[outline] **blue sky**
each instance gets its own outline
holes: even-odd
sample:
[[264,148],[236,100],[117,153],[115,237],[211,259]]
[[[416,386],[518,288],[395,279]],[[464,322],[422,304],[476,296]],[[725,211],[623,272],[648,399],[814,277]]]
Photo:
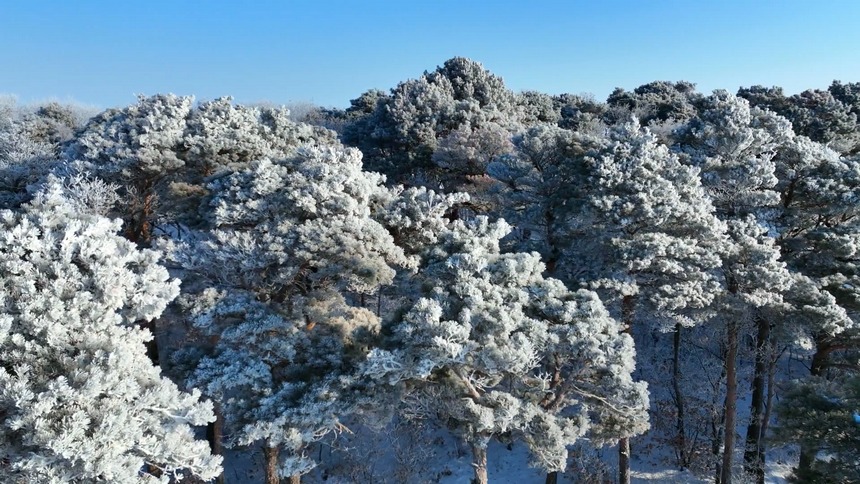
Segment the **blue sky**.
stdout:
[[171,92],[206,99],[229,94],[241,102],[310,102],[326,106],[347,107],[348,101],[369,88],[388,89],[457,55],[472,58],[503,78],[513,90],[531,89],[554,94],[591,92],[602,101],[616,85],[629,90],[652,80],[686,80],[695,82],[703,93],[721,87],[734,92],[740,85],[781,85],[791,94],[807,88],[826,88],[833,79],[860,82],[860,1],[854,0],[723,0],[571,0],[567,1],[445,0],[355,1],[314,0],[250,1],[245,2],[161,0],[118,1],[0,0],[0,93],[16,94],[23,103],[53,98],[105,107],[130,104],[137,93]]

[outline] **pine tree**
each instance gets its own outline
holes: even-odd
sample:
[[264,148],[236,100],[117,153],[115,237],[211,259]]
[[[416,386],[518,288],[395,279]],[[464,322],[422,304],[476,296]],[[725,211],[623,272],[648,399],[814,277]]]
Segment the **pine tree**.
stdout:
[[[353,149],[306,147],[292,157],[254,162],[245,170],[217,178],[208,186],[212,193],[207,210],[212,229],[198,244],[167,246],[184,268],[203,274],[211,288],[191,300],[194,323],[217,340],[213,354],[202,357],[188,382],[219,402],[231,440],[225,443],[232,446],[263,442],[267,459],[267,482],[277,482],[278,476],[296,479],[316,464],[306,454],[306,446],[329,433],[343,430],[342,419],[357,411],[367,399],[353,374],[379,330],[379,316],[363,307],[360,300],[392,282],[398,268],[415,268],[415,260],[396,245],[392,233],[413,234],[433,225],[415,219],[412,228],[397,212],[415,207],[383,186],[384,176],[361,171],[361,154]],[[421,195],[411,191],[406,196],[421,199]]]
[[0,211],[0,324],[0,480],[7,482],[156,482],[156,476],[180,478],[187,471],[208,480],[220,474],[220,458],[211,456],[205,441],[196,441],[191,425],[204,425],[213,419],[211,403],[199,401],[200,392],[184,393],[162,375],[146,356],[145,342],[154,336],[136,323],[158,317],[178,292],[178,285],[158,263],[159,256],[154,251],[140,250],[117,234],[121,222],[89,214],[82,192],[70,190],[55,179],[19,212]]
[[620,333],[618,323],[611,319],[594,293],[587,291],[571,292],[559,281],[541,276],[545,268],[536,253],[500,254],[499,241],[511,228],[504,222],[491,223],[483,216],[470,223],[454,221],[427,255],[421,273],[426,292],[393,327],[388,347],[372,350],[363,372],[374,380],[399,387],[408,406],[407,413],[434,418],[446,424],[472,448],[476,482],[487,483],[487,445],[490,439],[502,436],[524,442],[532,452],[533,464],[549,472],[565,470],[568,446],[587,435],[598,445],[643,432],[648,428],[647,415],[648,399],[645,385],[632,380],[635,355],[630,337]]
[[[614,307],[629,333],[637,325],[661,331],[674,331],[677,356],[681,330],[706,321],[720,288],[718,272],[725,247],[725,225],[715,216],[715,210],[701,184],[698,169],[683,165],[679,158],[633,121],[613,128],[605,145],[586,152],[579,161],[581,165],[575,200],[580,203],[569,223],[570,238],[576,241],[568,251],[575,260],[587,260],[580,277],[603,291],[615,301]],[[680,468],[688,465],[683,394],[680,383],[680,360],[676,356],[673,360],[673,388],[677,412],[677,431]],[[629,442],[621,441],[620,481],[629,481]]]
[[[774,159],[776,152],[794,138],[790,123],[784,118],[749,105],[748,101],[723,91],[716,91],[702,101],[700,114],[676,133],[680,149],[692,164],[700,168],[702,183],[717,210],[717,215],[727,223],[730,240],[721,265],[722,290],[716,305],[726,326],[726,350],[725,354],[726,382],[722,459],[716,465],[717,479],[724,484],[731,483],[734,447],[737,393],[737,357],[741,329],[748,323],[755,323],[763,340],[757,342],[757,360],[762,361],[770,340],[770,326],[776,319],[767,317],[768,313],[785,305],[784,298],[793,286],[795,279],[780,259],[781,255],[772,227],[779,202],[777,168]],[[760,394],[764,380],[763,365],[756,365],[754,394]],[[753,410],[755,420],[761,418],[758,401],[753,399],[758,408]]]

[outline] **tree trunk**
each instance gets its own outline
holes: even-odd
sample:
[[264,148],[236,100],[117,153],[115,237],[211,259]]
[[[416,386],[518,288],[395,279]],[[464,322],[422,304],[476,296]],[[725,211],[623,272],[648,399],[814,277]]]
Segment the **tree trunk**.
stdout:
[[558,482],[558,472],[550,472],[546,474],[545,484],[557,484]]
[[265,484],[280,484],[280,480],[278,474],[278,466],[279,448],[267,446],[263,448],[265,460]]
[[[619,484],[630,484],[630,463],[631,451],[629,438],[623,438],[619,440],[618,448],[619,450]],[[626,295],[622,298],[621,309],[621,315],[623,327],[623,333],[629,334],[631,333],[636,303],[636,297],[632,295]]]
[[[713,416],[711,422],[712,432],[711,449],[715,464],[715,484],[721,484],[722,468],[720,457],[720,453],[725,423],[725,407],[720,408],[719,417]],[[716,408],[719,389],[722,385],[722,383],[726,376],[726,366],[722,365],[720,377],[715,385],[714,392],[714,397],[711,404]],[[721,346],[721,357],[724,362],[726,358],[726,349]]]
[[[823,375],[829,356],[832,351],[829,344],[825,342],[819,342],[816,347],[816,351],[812,359],[810,370],[811,377],[819,377]],[[800,445],[800,454],[797,475],[808,475],[812,465],[818,452],[818,448],[802,443]]]
[[631,453],[630,446],[630,438],[624,438],[619,440],[619,484],[630,484],[631,480],[630,471],[630,457]]
[[488,439],[481,439],[481,442],[472,442],[470,443],[473,456],[473,464],[475,477],[473,481],[474,484],[488,484],[487,459],[487,449]]
[[679,466],[682,471],[689,465],[687,453],[687,447],[685,427],[685,415],[684,398],[681,387],[680,354],[680,349],[682,325],[678,322],[675,327],[673,338],[673,386],[677,415],[676,427],[677,435],[677,444],[679,452]]
[[768,353],[771,328],[770,322],[759,316],[755,320],[758,328],[757,334],[754,372],[751,389],[750,418],[746,434],[744,458],[744,471],[754,476],[757,484],[764,484],[764,471],[765,461],[763,437],[765,388],[770,357]]
[[301,475],[299,474],[294,474],[290,476],[290,484],[301,484]]
[[159,349],[157,341],[157,322],[159,318],[157,318],[150,321],[144,321],[140,323],[141,327],[149,330],[152,335],[152,339],[151,339],[145,343],[146,353],[148,357],[155,367],[160,367],[160,358]]
[[731,320],[727,326],[727,349],[725,366],[726,370],[726,394],[724,407],[725,411],[725,419],[724,440],[721,471],[721,484],[731,484],[736,420],[737,392],[737,371],[738,335],[739,329],[736,320]]
[[769,361],[768,372],[767,393],[764,418],[762,424],[761,434],[764,438],[767,436],[768,426],[771,420],[772,404],[775,393],[775,380],[776,366],[781,356],[781,352],[777,355],[775,346],[771,339],[771,347],[769,351],[771,358]]
[[[211,453],[214,455],[223,455],[223,417],[217,404],[214,404],[213,409],[216,419],[215,421],[207,424],[206,432],[206,436],[210,446]],[[223,471],[215,480],[215,484],[225,484],[225,479]]]

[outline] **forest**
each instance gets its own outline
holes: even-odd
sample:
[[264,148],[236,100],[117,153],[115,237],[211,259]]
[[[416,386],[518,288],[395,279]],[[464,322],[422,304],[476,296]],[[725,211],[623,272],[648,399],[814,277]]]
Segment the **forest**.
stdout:
[[[344,108],[236,104],[230,97],[199,101],[190,96],[159,93],[101,113],[65,104],[20,105],[14,98],[0,98],[0,483],[288,482],[530,482],[642,482],[644,468],[670,469],[678,482],[859,482],[860,464],[860,81],[789,95],[777,86],[699,93],[691,82],[656,81],[597,100],[591,95],[513,91],[478,62],[458,57],[386,90],[367,90]],[[495,470],[501,461],[532,472],[526,480]]]

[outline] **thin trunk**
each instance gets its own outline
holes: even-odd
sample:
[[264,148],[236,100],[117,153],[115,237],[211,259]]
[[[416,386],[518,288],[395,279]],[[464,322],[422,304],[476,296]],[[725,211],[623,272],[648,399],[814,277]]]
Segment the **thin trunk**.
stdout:
[[677,433],[677,444],[679,452],[679,466],[682,471],[689,465],[688,461],[686,436],[685,427],[685,415],[684,398],[681,386],[680,353],[680,349],[682,325],[677,323],[675,329],[673,339],[673,386],[677,415],[676,429]]
[[816,352],[813,356],[810,369],[811,376],[823,376],[829,356],[832,351],[829,344],[825,342],[817,343]]
[[301,475],[299,474],[294,474],[290,476],[290,484],[301,484]]
[[630,471],[630,457],[631,453],[630,446],[630,438],[624,438],[619,440],[619,484],[630,484],[631,480]]
[[473,456],[473,464],[475,477],[473,481],[474,484],[488,484],[487,459],[487,449],[488,439],[481,439],[481,442],[474,442],[470,443]]
[[[630,484],[630,464],[631,450],[629,438],[623,438],[619,440],[618,448],[619,452],[619,484]],[[630,334],[631,332],[636,303],[636,297],[632,295],[625,295],[622,299],[621,307],[622,315],[623,333]]]
[[[211,454],[216,455],[223,455],[223,417],[217,404],[215,404],[213,409],[216,420],[207,424],[206,432],[206,436],[210,446]],[[225,484],[225,479],[223,471],[215,480],[215,484]]]
[[747,428],[744,457],[744,471],[754,476],[757,484],[764,484],[764,471],[765,461],[763,436],[765,393],[766,380],[770,358],[769,354],[771,326],[769,321],[759,316],[755,319],[758,328],[756,344],[754,373],[751,387],[750,420]]
[[146,353],[153,365],[157,367],[160,366],[160,362],[159,349],[157,341],[157,326],[158,318],[149,321],[145,321],[140,324],[141,327],[149,330],[153,338],[145,343]]
[[547,245],[549,252],[547,256],[545,265],[547,270],[547,273],[551,275],[555,273],[557,267],[557,263],[559,259],[559,252],[555,238],[553,234],[553,230],[555,223],[555,215],[551,209],[547,209],[544,214],[545,234]]
[[720,451],[722,440],[722,431],[725,420],[725,412],[721,410],[719,422],[715,418],[712,424],[712,430],[713,436],[711,450],[715,460],[715,484],[721,484],[722,470],[722,466],[720,458]]
[[550,472],[546,474],[545,484],[557,484],[558,482],[558,472]]
[[381,313],[382,299],[382,288],[379,288],[378,291],[377,299],[376,316],[380,317]]
[[[720,459],[720,453],[725,422],[725,408],[721,405],[718,419],[715,415],[711,421],[712,432],[711,449],[715,463],[715,484],[721,484],[722,467]],[[726,366],[722,365],[720,377],[715,385],[714,392],[714,398],[711,403],[716,407],[719,394],[719,389],[722,385],[722,381],[726,378]],[[726,349],[721,346],[721,356],[724,362],[726,358]]]
[[265,484],[280,484],[278,473],[279,448],[266,446],[263,449],[265,460]]
[[[810,370],[811,377],[822,377],[831,351],[830,345],[825,342],[819,342],[816,347],[816,351],[812,359]],[[818,448],[801,442],[800,449],[800,455],[798,467],[796,475],[808,475],[812,465],[818,452]]]
[[776,367],[782,353],[777,354],[772,340],[770,351],[771,356],[769,362],[768,373],[767,393],[764,420],[763,418],[761,433],[763,439],[765,439],[767,435],[768,426],[771,419],[772,405],[773,399],[775,395],[775,379]]
[[732,474],[732,467],[735,438],[737,395],[737,375],[738,331],[738,323],[732,319],[727,326],[727,351],[725,364],[726,372],[725,420],[724,439],[721,474],[721,484],[731,484]]

